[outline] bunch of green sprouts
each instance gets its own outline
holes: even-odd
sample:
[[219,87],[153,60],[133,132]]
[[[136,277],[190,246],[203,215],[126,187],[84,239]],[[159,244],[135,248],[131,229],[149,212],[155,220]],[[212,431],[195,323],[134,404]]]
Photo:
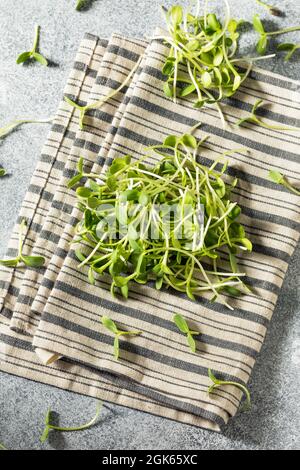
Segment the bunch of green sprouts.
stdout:
[[[192,300],[205,293],[212,293],[214,302],[222,294],[237,296],[248,290],[241,278],[246,275],[237,271],[236,254],[240,251],[252,251],[252,245],[245,235],[245,230],[238,220],[241,210],[236,202],[231,201],[231,192],[237,183],[236,178],[229,183],[225,182],[223,176],[227,168],[227,162],[217,171],[221,159],[216,161],[208,168],[197,161],[197,153],[203,141],[198,142],[192,135],[168,136],[164,143],[147,149],[160,161],[152,165],[146,165],[147,154],[135,162],[128,156],[116,158],[105,173],[85,175],[82,160],[78,163],[78,172],[68,186],[73,187],[82,178],[87,179],[87,185],[78,187],[76,191],[83,217],[77,226],[74,243],[82,245],[75,253],[80,261],[79,267],[89,266],[88,275],[91,283],[95,283],[97,277],[105,273],[110,277],[112,295],[119,291],[126,299],[131,282],[143,284],[152,281],[157,289],[170,288],[186,294]],[[220,257],[225,255],[230,263],[228,271],[220,268]],[[231,309],[224,296],[220,299]],[[174,209],[170,215],[169,208]]]
[[[208,4],[206,0],[204,13],[200,17],[200,0],[195,14],[186,13],[181,6],[173,6],[167,11],[166,16],[168,35],[156,37],[164,40],[170,47],[170,52],[161,72],[168,77],[164,85],[164,90],[167,97],[172,97],[175,102],[177,97],[184,97],[196,94],[195,107],[200,108],[204,105],[209,105],[213,104],[217,106],[225,128],[225,119],[219,103],[224,99],[234,95],[249,75],[253,61],[258,58],[236,58],[240,35],[238,31],[239,25],[244,22],[231,19],[228,1],[224,0],[226,8],[226,17],[223,24],[215,14],[206,12]],[[244,63],[248,64],[246,70],[239,67]]]

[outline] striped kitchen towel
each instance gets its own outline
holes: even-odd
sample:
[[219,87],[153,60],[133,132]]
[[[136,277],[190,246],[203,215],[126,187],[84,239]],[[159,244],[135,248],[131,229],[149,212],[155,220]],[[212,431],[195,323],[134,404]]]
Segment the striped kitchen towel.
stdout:
[[[276,124],[280,123],[300,127],[300,102],[297,84],[261,71],[254,71],[240,92],[227,105],[224,112],[231,128],[224,132],[221,128],[217,111],[211,109],[200,112],[194,109],[191,101],[184,101],[174,104],[163,95],[161,67],[168,52],[165,46],[155,41],[150,46],[148,56],[114,138],[107,160],[108,165],[117,156],[129,154],[136,158],[143,155],[145,146],[161,143],[168,134],[184,134],[200,120],[204,123],[197,136],[208,133],[212,136],[199,156],[203,163],[210,164],[222,153],[235,148],[245,147],[250,151],[246,154],[238,151],[236,157],[231,159],[230,174],[239,177],[239,184],[233,194],[244,212],[241,221],[246,227],[254,245],[253,253],[239,256],[239,262],[248,275],[247,281],[256,292],[231,301],[235,308],[232,313],[219,303],[211,304],[205,296],[197,302],[169,291],[157,292],[149,285],[133,285],[129,300],[113,299],[109,292],[109,279],[105,277],[99,279],[94,287],[90,285],[85,272],[78,270],[76,258],[72,249],[66,258],[46,304],[39,326],[33,341],[34,346],[48,348],[69,359],[111,377],[111,381],[161,403],[210,421],[216,426],[226,423],[237,411],[241,396],[240,390],[229,386],[221,390],[214,396],[208,396],[208,368],[214,369],[223,379],[247,383],[264,339],[290,258],[299,239],[300,215],[299,198],[270,182],[268,178],[269,169],[274,168],[299,181],[300,167],[298,160],[299,135],[297,131],[267,131],[259,127],[238,128],[234,125],[251,107],[258,97],[272,104],[272,110],[264,110],[265,118]],[[106,314],[126,329],[140,330],[144,333],[130,342],[122,342],[122,361],[115,361],[112,355],[112,338],[100,325],[99,318]],[[174,311],[178,311],[201,330],[197,356],[186,348],[185,340],[172,322]]]
[[[299,139],[296,132],[267,131],[257,127],[238,129],[233,125],[251,106],[258,97],[272,104],[272,111],[264,109],[264,117],[272,122],[298,126],[300,122],[300,97],[297,83],[260,70],[254,71],[241,90],[225,107],[226,118],[232,126],[225,133],[221,128],[217,112],[213,109],[197,111],[189,100],[175,104],[163,96],[161,67],[167,52],[166,47],[154,40],[148,48],[147,57],[123,114],[116,127],[111,126],[110,148],[107,148],[106,163],[110,162],[118,155],[131,154],[135,159],[144,154],[144,146],[162,142],[167,134],[184,134],[200,120],[204,123],[197,136],[208,133],[212,136],[199,156],[203,163],[208,164],[225,151],[246,146],[250,151],[248,155],[238,152],[231,160],[230,173],[239,177],[239,184],[234,194],[243,210],[243,222],[254,244],[254,252],[240,257],[239,261],[257,295],[248,295],[234,301],[235,309],[232,313],[218,303],[211,304],[204,298],[194,302],[171,292],[157,292],[150,286],[133,286],[129,301],[112,299],[108,290],[108,280],[103,278],[93,287],[87,282],[86,273],[79,270],[72,249],[67,255],[53,287],[49,285],[48,297],[41,320],[33,340],[33,346],[54,351],[65,358],[48,368],[38,364],[29,338],[10,331],[8,320],[2,317],[0,354],[3,360],[0,365],[2,370],[132,407],[218,431],[237,410],[241,396],[238,390],[229,386],[209,397],[207,393],[208,381],[207,370],[211,368],[222,377],[247,383],[265,335],[290,258],[299,239],[300,208],[298,198],[270,182],[267,177],[269,168],[283,169],[286,175],[299,181],[300,168],[297,149]],[[145,333],[131,342],[122,342],[122,361],[116,362],[112,356],[111,338],[100,325],[99,317],[105,313],[126,328],[140,329]],[[184,339],[177,331],[172,321],[173,311],[178,311],[200,328],[202,334],[197,346],[198,354],[194,355],[187,350]],[[80,214],[73,211],[74,222]]]

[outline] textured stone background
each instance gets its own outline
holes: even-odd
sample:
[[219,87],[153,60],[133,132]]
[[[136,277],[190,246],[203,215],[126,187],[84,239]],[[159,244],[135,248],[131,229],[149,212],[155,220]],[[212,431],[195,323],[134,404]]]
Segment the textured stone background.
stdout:
[[[232,421],[222,436],[132,410],[111,405],[106,405],[99,424],[92,429],[79,433],[53,434],[44,448],[55,449],[300,449],[299,367],[300,363],[299,270],[300,251],[298,247],[291,265],[264,347],[255,367],[250,385],[253,401],[252,412],[238,416]],[[55,112],[68,74],[81,38],[86,31],[107,37],[114,31],[138,37],[149,34],[156,25],[163,24],[160,12],[161,0],[94,0],[89,10],[81,13],[74,11],[75,0],[0,0],[0,126],[16,117],[31,116],[47,117]],[[4,374],[0,374],[0,441],[15,449],[35,449],[42,448],[39,442],[45,412],[49,406],[57,412],[64,423],[70,424],[83,422],[94,414],[95,400]],[[48,125],[37,126],[29,125],[15,132],[0,143],[0,164],[4,166],[11,175],[0,182],[0,255],[3,255],[29,181],[48,131]],[[238,18],[252,19],[254,12],[260,12],[267,21],[269,28],[300,23],[300,2],[296,0],[273,0],[287,13],[285,18],[272,18],[252,0],[231,0],[233,15]],[[46,68],[38,65],[26,66],[16,66],[15,61],[17,54],[27,49],[31,44],[35,23],[42,25],[40,51],[57,65]],[[265,67],[298,80],[300,71],[300,55],[290,64],[285,64],[281,58],[262,63]],[[247,33],[244,43],[245,50],[249,52],[253,44],[253,33]],[[299,41],[300,32],[284,38]]]

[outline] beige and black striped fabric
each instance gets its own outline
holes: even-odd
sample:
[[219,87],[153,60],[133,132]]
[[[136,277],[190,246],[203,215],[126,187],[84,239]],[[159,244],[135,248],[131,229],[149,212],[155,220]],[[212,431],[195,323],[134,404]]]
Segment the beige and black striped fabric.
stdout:
[[[226,132],[222,129],[218,114],[214,109],[196,110],[188,100],[175,104],[163,96],[161,67],[167,52],[165,46],[155,41],[148,46],[146,58],[111,123],[93,170],[100,171],[103,163],[108,164],[118,155],[130,154],[136,158],[143,154],[145,146],[162,142],[166,135],[185,133],[200,120],[204,124],[196,133],[198,138],[208,133],[211,137],[199,156],[203,163],[210,163],[227,150],[246,148],[248,152],[238,150],[235,156],[231,158],[229,173],[240,178],[234,196],[243,210],[242,220],[254,245],[254,252],[239,256],[240,269],[247,272],[247,280],[256,293],[239,299],[229,299],[236,309],[231,312],[219,303],[210,304],[205,297],[195,302],[171,292],[158,292],[151,286],[132,286],[132,292],[128,301],[112,299],[108,290],[110,279],[103,277],[93,287],[87,282],[86,273],[78,270],[73,251],[66,249],[72,235],[72,227],[79,215],[75,208],[58,241],[59,246],[51,260],[55,276],[51,277],[47,268],[40,290],[35,316],[43,311],[40,323],[34,321],[33,346],[30,338],[12,331],[8,315],[1,317],[1,370],[62,387],[214,430],[219,430],[237,410],[242,393],[233,387],[225,387],[212,396],[207,395],[208,380],[207,371],[210,367],[217,375],[226,379],[247,383],[264,339],[288,265],[289,260],[299,239],[300,213],[299,198],[267,180],[269,168],[279,169],[296,182],[300,180],[300,165],[298,161],[298,131],[270,131],[257,127],[238,128],[233,124],[247,112],[258,98],[263,99],[270,105],[263,108],[262,115],[268,122],[300,127],[300,98],[298,83],[261,70],[255,70],[240,91],[229,101],[224,109],[229,126]],[[121,361],[115,362],[112,353],[112,338],[100,325],[100,316],[105,314],[114,319],[118,325],[131,329],[141,329],[144,334],[121,344]],[[174,311],[182,314],[201,331],[196,355],[189,352],[183,337],[172,322]],[[35,347],[55,352],[65,357],[50,367],[39,364],[34,352]],[[118,55],[122,64],[134,48],[131,41],[125,41],[123,49]],[[122,80],[120,76],[113,87],[117,87]]]

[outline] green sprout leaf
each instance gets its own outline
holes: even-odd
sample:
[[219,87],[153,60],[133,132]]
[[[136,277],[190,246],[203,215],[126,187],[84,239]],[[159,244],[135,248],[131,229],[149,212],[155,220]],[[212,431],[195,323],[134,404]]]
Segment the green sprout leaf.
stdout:
[[102,406],[102,403],[99,402],[97,406],[96,413],[95,415],[89,422],[79,426],[73,427],[64,427],[56,426],[51,424],[51,410],[49,409],[45,417],[45,427],[43,432],[39,440],[43,443],[46,441],[49,435],[50,431],[67,432],[72,432],[81,431],[89,428],[93,426],[96,422],[100,414]]
[[6,175],[6,172],[4,168],[0,168],[0,177],[2,177]]
[[102,316],[101,320],[103,325],[114,334],[118,334],[118,330],[119,331],[114,321],[110,319],[110,318],[106,316]]
[[[119,360],[120,350],[119,338],[126,335],[133,336],[140,335],[143,333],[140,331],[125,331],[119,330],[117,326],[113,320],[106,316],[102,316],[101,321],[104,327],[115,335],[114,342],[113,347],[114,345],[114,356],[116,360]],[[125,287],[124,285],[121,287]]]
[[90,1],[88,0],[77,0],[76,3],[76,7],[75,7],[77,11],[80,11],[86,7]]
[[37,51],[39,41],[40,31],[40,27],[37,25],[35,28],[35,34],[33,46],[32,50],[21,53],[18,57],[16,61],[17,64],[22,64],[28,61],[29,60],[33,60],[38,62],[47,67],[48,63],[48,62],[46,58],[39,53]]
[[253,21],[253,25],[255,30],[262,35],[264,35],[266,34],[265,29],[259,15],[258,14],[254,16]]
[[4,445],[0,443],[0,450],[8,450]]
[[19,242],[18,255],[13,259],[0,260],[0,265],[8,267],[17,267],[21,262],[26,266],[35,268],[42,267],[45,263],[45,258],[41,256],[27,256],[22,253],[24,240],[24,232],[27,224],[25,220],[23,220],[20,225],[19,236]]
[[286,43],[281,43],[283,44],[279,44],[277,48],[278,51],[286,51],[287,53],[285,57],[285,61],[289,61],[293,56],[300,48],[300,44]]
[[216,378],[212,372],[211,369],[208,369],[208,375],[210,379],[213,383],[208,389],[208,394],[212,394],[216,389],[228,385],[236,387],[243,391],[245,395],[246,399],[246,409],[250,409],[251,407],[251,398],[250,393],[246,386],[242,384],[237,382],[227,381],[223,381]]
[[201,333],[195,331],[191,331],[185,319],[182,315],[178,314],[173,315],[173,320],[176,325],[180,331],[184,334],[186,334],[188,344],[192,352],[195,353],[196,351],[196,343],[193,337],[194,335],[199,336],[200,334]]
[[284,175],[283,175],[279,172],[275,170],[271,170],[269,173],[269,179],[273,182],[275,183],[283,186],[290,191],[297,195],[300,195],[300,190],[296,189],[295,187],[291,185]]

